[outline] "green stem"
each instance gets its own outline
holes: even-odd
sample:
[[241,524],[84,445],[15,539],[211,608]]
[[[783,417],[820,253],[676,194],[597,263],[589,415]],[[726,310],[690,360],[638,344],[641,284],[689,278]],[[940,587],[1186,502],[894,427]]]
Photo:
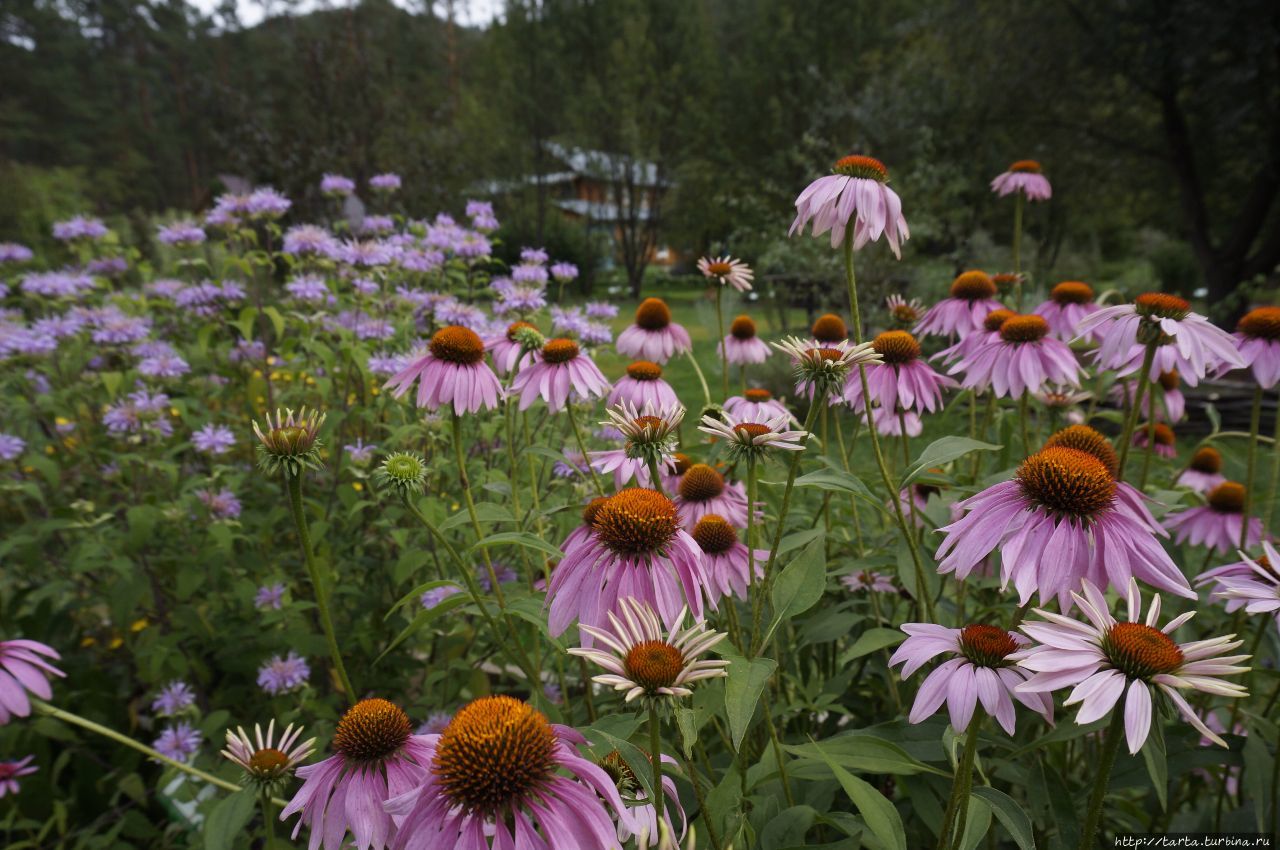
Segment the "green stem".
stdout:
[[972,781],[973,766],[976,754],[978,733],[981,725],[981,710],[977,708],[968,726],[960,760],[953,778],[952,790],[948,801],[939,835],[938,850],[947,850],[951,845],[952,828],[956,822],[958,813],[963,806],[967,812],[969,793]]
[[[452,439],[456,464],[465,502],[477,543],[483,540],[484,536],[471,490],[471,486],[466,466],[466,460],[462,444],[462,431],[461,418],[455,410],[452,415]],[[491,590],[500,609],[506,610],[505,598],[486,547],[481,547],[481,555],[491,583]]]
[[656,457],[651,456],[647,460],[647,466],[651,480],[650,487],[660,493],[664,493],[660,472],[660,468]]
[[[1156,419],[1156,397],[1155,386],[1151,385],[1147,395],[1147,407],[1148,421],[1146,429],[1146,444],[1139,486],[1139,490],[1145,491],[1151,464],[1155,451]],[[1247,508],[1245,508],[1245,516],[1247,516]]]
[[[194,767],[165,756],[156,750],[108,727],[102,725],[70,712],[55,707],[41,700],[33,698],[31,703],[36,712],[62,721],[102,736],[146,755],[150,758],[224,790],[235,793],[244,790],[242,786],[223,779]],[[286,801],[270,797],[270,802],[282,808],[287,805]]]
[[663,792],[660,725],[656,700],[650,699],[648,710],[648,721],[650,736],[650,753],[653,775],[653,803],[656,815],[655,822],[660,827],[664,817],[665,797]]
[[1029,435],[1029,404],[1030,394],[1029,390],[1025,390],[1019,400],[1019,413],[1022,443],[1024,455],[1030,456],[1031,452],[1030,448],[1031,442]]
[[701,786],[701,781],[695,765],[691,757],[685,757],[685,767],[705,826],[707,830],[708,838],[714,850],[724,850],[706,806],[705,798]]
[[1272,460],[1269,498],[1263,513],[1263,539],[1268,539],[1272,521],[1280,494],[1280,396],[1278,396],[1275,420],[1275,430],[1272,445]]
[[729,364],[727,358],[727,351],[724,341],[725,335],[722,310],[722,297],[724,286],[722,282],[716,289],[716,309],[718,328],[718,340],[717,345],[721,355],[723,387],[723,394],[722,399],[727,399],[729,395]]
[[[922,605],[928,622],[934,622],[933,604],[925,584],[923,563],[914,535],[910,532],[898,495],[898,488],[894,486],[885,461],[873,420],[865,365],[860,363],[858,369],[869,435],[876,460],[899,530],[907,544],[914,566],[918,600]],[[853,259],[853,231],[854,221],[852,217],[847,225],[843,246],[845,271],[851,310],[851,323],[855,343],[861,344],[863,340]]]
[[1125,469],[1134,431],[1141,406],[1141,401],[1149,380],[1149,374],[1156,351],[1157,344],[1153,342],[1147,345],[1142,365],[1137,376],[1137,383],[1134,396],[1121,436],[1119,460],[1117,478],[1123,481]]
[[788,807],[794,807],[796,803],[785,766],[783,753],[776,727],[772,715],[768,686],[763,693],[763,711],[774,757],[778,767],[779,775]]
[[299,538],[305,565],[314,593],[319,617],[334,668],[348,700],[354,702],[357,697],[346,670],[337,641],[330,610],[327,588],[313,554],[313,547],[303,506],[301,476],[285,473],[291,510]]
[[[785,521],[789,511],[794,485],[803,451],[796,451],[791,454],[787,481],[785,485],[774,536],[768,558],[765,565],[764,579],[760,586],[760,592],[753,597],[752,644],[749,657],[754,657],[760,647],[763,601],[770,588],[774,573],[774,565],[785,527]],[[819,408],[825,403],[825,392],[817,391],[812,399],[803,428],[806,442],[812,428]]]
[[1015,193],[1014,228],[1012,248],[1012,252],[1015,280],[1015,310],[1020,313],[1022,308],[1023,291],[1021,271],[1021,241],[1023,225],[1024,193],[1020,190]]
[[587,473],[598,495],[602,497],[607,495],[596,472],[591,466],[584,439],[571,401],[565,406],[578,449],[582,456]]
[[274,850],[276,845],[275,838],[275,820],[270,801],[270,796],[265,789],[260,794],[260,803],[263,817],[265,837],[264,840],[264,850]]
[[691,348],[687,353],[687,356],[694,369],[702,389],[704,396],[705,407],[711,407],[712,403],[709,388],[704,375],[696,358]]
[[1093,850],[1099,832],[1103,807],[1112,769],[1124,734],[1124,713],[1117,708],[1112,711],[1112,721],[1107,731],[1095,770],[1095,783],[1089,800],[1086,817],[1079,844],[1079,850]]
[[[1255,465],[1260,424],[1263,393],[1261,385],[1255,385],[1253,396],[1250,424],[1250,436],[1247,455],[1245,493],[1244,502],[1242,508],[1241,534],[1239,546],[1241,550],[1246,550],[1248,538],[1249,522],[1253,500],[1252,496],[1255,483]],[[1280,409],[1276,416],[1280,419]]]

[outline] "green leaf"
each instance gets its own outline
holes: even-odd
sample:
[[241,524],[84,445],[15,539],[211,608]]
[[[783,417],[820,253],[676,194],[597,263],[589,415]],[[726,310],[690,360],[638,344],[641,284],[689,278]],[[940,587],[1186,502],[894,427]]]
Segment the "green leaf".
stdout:
[[821,599],[826,587],[825,550],[825,539],[815,539],[779,573],[771,591],[771,597],[774,616],[761,645],[767,645],[781,623],[811,608]]
[[812,747],[827,765],[855,806],[870,830],[885,850],[907,850],[905,831],[901,817],[895,806],[870,784],[850,773],[832,760],[817,742],[811,742]]
[[1020,850],[1035,850],[1034,832],[1030,818],[1024,809],[1005,793],[988,786],[975,786],[972,791],[973,795],[983,799],[989,806],[997,818],[1017,844]]
[[241,311],[237,320],[232,325],[237,328],[243,338],[247,340],[253,339],[253,324],[257,317],[258,313],[256,307],[248,306]]
[[454,609],[471,602],[470,596],[464,592],[455,594],[445,598],[432,608],[421,611],[408,626],[403,629],[387,646],[379,656],[374,660],[374,664],[378,663],[402,642],[443,614]]
[[[498,504],[490,502],[482,502],[475,505],[476,518],[480,522],[514,522],[515,518],[510,509]],[[441,531],[451,529],[468,524],[471,520],[470,513],[465,510],[461,510],[440,523],[438,527]]]
[[860,635],[852,646],[841,655],[838,663],[842,665],[882,649],[896,645],[906,639],[907,635],[899,630],[886,628],[871,628],[866,630]]
[[412,601],[416,601],[427,591],[448,585],[458,587],[461,592],[466,592],[458,582],[450,580],[432,580],[420,584],[404,595],[387,611],[384,620],[388,619],[400,608]]
[[154,506],[146,505],[137,505],[129,508],[126,512],[126,517],[129,528],[129,540],[131,548],[136,549],[142,548],[151,536],[156,524],[160,518],[160,512]]
[[725,707],[734,749],[739,749],[765,686],[777,667],[776,661],[768,658],[758,658],[750,660],[737,656],[724,655],[730,662],[725,683]]
[[1256,826],[1259,833],[1264,831],[1271,805],[1275,805],[1269,780],[1273,762],[1266,743],[1262,736],[1256,732],[1245,737],[1244,748],[1244,784],[1247,790],[1244,797],[1253,799]]
[[277,340],[284,338],[285,320],[276,307],[272,306],[263,307],[263,314],[267,316],[272,323]]
[[120,372],[103,372],[98,374],[101,379],[109,397],[113,399],[118,395],[124,375]]
[[965,824],[965,830],[959,844],[960,850],[974,850],[990,828],[992,817],[992,811],[989,805],[981,798],[970,796],[968,800],[968,812]]
[[945,772],[924,763],[912,756],[898,744],[866,731],[858,731],[824,739],[820,744],[810,743],[795,745],[784,745],[784,749],[801,759],[820,761],[829,758],[848,770],[879,774],[910,775],[929,773],[941,776],[948,776]]
[[881,500],[877,499],[863,482],[851,473],[836,469],[821,469],[806,474],[796,479],[795,486],[800,487],[813,487],[826,491],[849,493],[870,503],[880,506]]
[[1001,449],[1002,445],[989,443],[959,436],[948,436],[935,441],[925,448],[907,469],[900,484],[904,488],[932,468],[943,465],[975,451],[995,451]]
[[591,726],[582,731],[588,739],[600,737],[609,750],[616,750],[626,764],[630,767],[636,779],[640,784],[647,799],[654,800],[653,791],[652,763],[646,753],[627,740],[596,726]]
[[221,799],[211,810],[204,824],[203,835],[205,850],[230,850],[236,837],[244,831],[253,815],[256,802],[256,796],[253,790],[246,788]]
[[472,546],[472,550],[502,545],[515,545],[536,550],[550,557],[558,559],[564,556],[560,548],[543,540],[532,533],[526,532],[503,532],[496,534],[490,535]]
[[1159,723],[1153,723],[1149,734],[1143,746],[1141,751],[1147,771],[1163,811],[1167,810],[1168,772],[1166,749],[1163,733]]

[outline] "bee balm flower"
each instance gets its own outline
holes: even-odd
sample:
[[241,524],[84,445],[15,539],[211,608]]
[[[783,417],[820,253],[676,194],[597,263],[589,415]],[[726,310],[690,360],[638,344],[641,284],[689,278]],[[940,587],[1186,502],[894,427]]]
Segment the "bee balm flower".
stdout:
[[1037,609],[1044,622],[1027,622],[1020,629],[1040,644],[1019,654],[1018,665],[1035,673],[1017,689],[1024,694],[1045,693],[1069,686],[1074,688],[1064,704],[1081,704],[1075,722],[1084,726],[1111,713],[1126,692],[1124,721],[1129,752],[1136,755],[1149,734],[1152,717],[1152,696],[1163,694],[1189,724],[1210,740],[1225,747],[1227,743],[1205,725],[1180,692],[1188,689],[1234,698],[1248,696],[1241,686],[1221,681],[1219,677],[1247,672],[1249,668],[1234,666],[1250,656],[1222,656],[1242,645],[1231,635],[1177,645],[1169,635],[1194,616],[1195,610],[1183,614],[1157,629],[1162,597],[1154,595],[1144,621],[1137,581],[1131,578],[1127,586],[1128,622],[1120,622],[1111,615],[1101,590],[1086,580],[1081,592],[1071,594],[1088,622]]
[[441,734],[421,736],[428,771],[419,784],[389,802],[386,809],[400,822],[394,845],[397,850],[437,850],[445,847],[466,850],[554,847],[566,850],[595,850],[617,846],[617,833],[611,813],[628,825],[632,820],[609,774],[577,752],[585,740],[574,729],[549,723],[545,716],[524,702],[504,695],[479,698],[458,711]]
[[860,249],[867,243],[884,236],[895,256],[901,258],[900,244],[910,238],[907,224],[902,214],[900,197],[886,185],[889,179],[887,169],[879,160],[867,156],[851,155],[838,160],[831,169],[833,173],[815,180],[796,198],[795,205],[797,214],[788,234],[803,233],[806,226],[812,223],[812,235],[816,237],[830,231],[832,248],[839,247],[844,240],[846,231],[852,222],[854,249]]

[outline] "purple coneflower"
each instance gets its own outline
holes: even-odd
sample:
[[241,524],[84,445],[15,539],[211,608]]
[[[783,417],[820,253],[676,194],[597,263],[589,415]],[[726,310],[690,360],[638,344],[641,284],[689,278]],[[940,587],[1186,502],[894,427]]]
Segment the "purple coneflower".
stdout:
[[0,725],[7,724],[13,716],[26,717],[31,713],[28,692],[44,700],[49,700],[53,694],[48,680],[53,676],[65,677],[65,673],[45,659],[59,660],[60,656],[54,649],[42,643],[25,638],[0,642]]
[[1164,423],[1157,422],[1153,423],[1143,423],[1135,427],[1131,440],[1134,447],[1147,448],[1149,433],[1154,435],[1154,453],[1160,457],[1173,458],[1177,456],[1176,441],[1174,430]]
[[[1068,342],[1076,338],[1078,334],[1077,328],[1081,320],[1100,309],[1094,302],[1094,290],[1089,284],[1077,281],[1065,281],[1057,284],[1051,289],[1049,298],[1034,310],[1034,314],[1041,316],[1048,324],[1052,335],[1063,341]],[[1096,332],[1086,336],[1093,336]]]
[[761,388],[747,388],[743,395],[730,397],[724,403],[723,408],[725,412],[739,422],[765,422],[782,416],[791,417],[790,412],[784,404],[774,398],[769,390]]
[[296,768],[314,752],[314,738],[298,743],[304,727],[287,726],[277,741],[275,734],[273,718],[264,737],[260,725],[255,724],[253,740],[242,727],[226,731],[226,747],[220,754],[243,769],[246,780],[261,787],[268,787],[293,775]]
[[1070,594],[1088,622],[1037,609],[1044,622],[1023,623],[1020,630],[1040,644],[1018,654],[1018,665],[1036,673],[1017,689],[1023,693],[1048,693],[1071,685],[1073,689],[1064,705],[1081,704],[1075,721],[1082,726],[1108,715],[1125,694],[1124,723],[1130,754],[1137,754],[1147,738],[1152,720],[1152,694],[1163,694],[1189,724],[1210,740],[1225,747],[1226,743],[1205,725],[1180,692],[1187,689],[1233,698],[1248,696],[1241,686],[1221,681],[1219,677],[1246,672],[1250,668],[1234,666],[1250,656],[1222,656],[1242,645],[1232,635],[1182,644],[1175,643],[1168,635],[1196,615],[1193,609],[1173,619],[1162,628],[1156,628],[1161,608],[1161,595],[1154,594],[1144,621],[1136,578],[1127,584],[1128,622],[1119,622],[1111,615],[1103,594],[1092,582],[1084,581],[1082,591]]
[[203,737],[201,731],[193,727],[190,723],[184,721],[163,729],[161,733],[153,742],[152,747],[162,755],[172,760],[185,763],[197,753],[202,743]]
[[702,257],[697,262],[697,268],[708,280],[714,280],[720,284],[730,286],[740,292],[751,291],[754,273],[749,266],[740,260],[726,255],[714,258]]
[[464,850],[503,850],[554,846],[566,850],[589,850],[617,846],[616,831],[610,812],[627,824],[632,820],[612,780],[600,767],[577,752],[585,739],[572,728],[550,724],[543,714],[522,701],[505,695],[479,698],[460,709],[441,734],[421,737],[426,774],[413,788],[388,802],[387,809],[399,824],[394,843],[395,850],[434,850],[446,847]]
[[195,698],[195,692],[185,681],[175,680],[162,688],[151,704],[151,709],[158,715],[163,717],[174,716],[181,713],[194,704]]
[[757,549],[754,556],[755,578],[751,578],[751,554],[748,548],[739,538],[738,532],[727,520],[716,514],[705,514],[689,532],[702,551],[703,568],[717,597],[733,595],[744,600],[748,598],[748,589],[751,582],[763,578],[763,569],[769,555],[768,550]]
[[771,354],[769,346],[759,339],[755,322],[747,315],[740,315],[731,322],[730,331],[723,339],[720,346],[722,355],[728,363],[740,365],[763,363]]
[[540,397],[553,413],[561,411],[570,401],[585,401],[606,396],[610,389],[610,384],[589,356],[583,353],[577,342],[567,338],[547,340],[533,363],[519,371],[511,385],[511,392],[519,397],[519,410],[527,410]]
[[870,342],[854,345],[845,340],[812,343],[796,337],[790,337],[780,342],[771,343],[774,347],[791,358],[797,394],[812,399],[819,390],[828,401],[838,398],[843,391],[852,371],[860,365],[869,366],[883,361]]
[[503,395],[501,384],[491,368],[484,361],[484,345],[480,337],[470,329],[455,325],[443,328],[433,335],[424,354],[390,379],[385,385],[398,398],[404,395],[416,380],[419,384],[415,401],[416,405],[433,411],[451,404],[454,414],[459,416],[487,409],[495,409]]
[[748,501],[742,483],[728,483],[720,472],[707,464],[697,463],[689,467],[681,477],[676,493],[675,500],[680,520],[686,529],[692,529],[700,519],[709,514],[716,514],[722,516],[736,527],[744,527],[747,522]]
[[649,466],[660,469],[674,469],[674,455],[680,426],[686,410],[676,403],[664,409],[648,406],[638,409],[627,402],[607,410],[608,421],[600,424],[616,428],[623,435],[624,447],[619,449],[589,453],[591,468],[603,474],[613,474],[616,489],[621,489],[633,480],[641,487],[653,487]]
[[1030,201],[1045,201],[1051,198],[1052,192],[1051,186],[1047,178],[1043,175],[1040,163],[1034,160],[1020,160],[1011,164],[1006,171],[994,178],[990,185],[993,192],[1002,197],[1020,192]]
[[1005,307],[995,299],[997,289],[990,276],[979,270],[969,270],[956,277],[950,287],[950,295],[928,309],[914,329],[914,333],[919,336],[935,335],[964,337],[975,331],[982,329],[984,320],[989,313]]
[[1049,336],[1049,326],[1042,317],[1035,315],[1015,315],[1005,320],[996,334],[974,348],[952,367],[951,372],[964,372],[962,387],[978,390],[992,389],[997,398],[1007,396],[1018,399],[1030,392],[1040,391],[1047,384],[1062,386],[1079,386],[1081,372],[1074,354],[1066,343]]
[[1077,328],[1080,338],[1095,330],[1100,342],[1095,358],[1102,367],[1116,369],[1119,377],[1135,373],[1141,368],[1147,344],[1157,345],[1149,376],[1154,382],[1161,373],[1175,370],[1193,387],[1210,372],[1224,367],[1243,368],[1246,364],[1237,349],[1234,337],[1210,323],[1207,318],[1191,311],[1189,302],[1177,296],[1164,293],[1145,293],[1135,298],[1133,303],[1102,308],[1081,320]]
[[624,376],[615,383],[607,398],[607,403],[610,407],[620,404],[629,404],[637,408],[648,406],[658,409],[664,409],[679,403],[675,391],[662,377],[662,367],[656,363],[642,360],[637,360],[628,365]]
[[908,299],[897,293],[893,293],[886,297],[886,308],[895,329],[908,330],[915,326],[924,315],[925,309],[921,300],[917,298]]
[[1241,357],[1252,373],[1256,382],[1264,389],[1270,389],[1280,382],[1280,307],[1259,307],[1250,311],[1239,320],[1235,336]]
[[607,674],[594,676],[592,681],[625,693],[625,703],[641,697],[649,701],[692,695],[691,685],[697,681],[726,676],[727,660],[705,660],[698,658],[728,636],[724,633],[708,630],[704,622],[698,621],[686,629],[683,624],[688,611],[682,610],[666,634],[656,612],[648,605],[632,597],[620,600],[617,613],[608,612],[609,628],[582,625],[581,631],[592,638],[595,645],[568,649],[569,654],[584,658],[605,669]]
[[1164,526],[1174,533],[1175,543],[1189,542],[1193,545],[1201,545],[1220,553],[1228,553],[1235,550],[1241,539],[1242,525],[1247,519],[1248,527],[1245,548],[1251,548],[1257,545],[1262,535],[1262,523],[1259,517],[1245,517],[1243,510],[1246,499],[1245,485],[1226,480],[1208,492],[1206,496],[1207,504],[1171,513],[1164,518]]
[[1029,674],[1017,668],[1011,656],[1029,643],[1021,636],[987,624],[970,624],[960,628],[948,628],[928,623],[909,623],[901,627],[908,637],[897,649],[889,661],[890,667],[903,663],[901,674],[903,681],[939,654],[947,653],[954,656],[934,669],[921,684],[908,718],[910,723],[917,724],[928,718],[946,701],[952,727],[959,733],[967,728],[978,703],[1012,736],[1016,730],[1013,698],[1044,717],[1049,724],[1053,723],[1053,701],[1048,695],[1023,693],[1016,689],[1028,679]]
[[832,248],[838,247],[843,243],[847,230],[852,226],[853,246],[856,250],[884,235],[895,256],[900,258],[900,244],[910,238],[898,195],[888,187],[888,173],[882,162],[869,156],[851,155],[838,160],[832,168],[833,173],[813,181],[795,200],[797,215],[787,235],[802,233],[807,225],[812,221],[812,235],[816,237],[830,231]]
[[1233,612],[1242,608],[1249,614],[1272,614],[1280,624],[1280,554],[1270,542],[1262,541],[1262,554],[1255,559],[1240,551],[1242,561],[1209,570],[1196,578],[1197,587],[1212,583],[1217,584],[1212,596],[1227,600],[1226,611]]
[[[871,347],[881,356],[881,362],[866,367],[867,390],[873,403],[891,417],[904,411],[933,412],[942,407],[942,389],[957,387],[956,380],[940,375],[920,358],[921,348],[915,337],[907,331],[893,330],[876,335]],[[861,379],[851,375],[845,386],[844,399],[856,412],[864,409]]]
[[1228,480],[1221,472],[1223,463],[1222,455],[1218,450],[1210,446],[1202,446],[1195,451],[1190,460],[1186,469],[1180,474],[1175,483],[1189,488],[1199,493],[1206,494]]
[[774,451],[803,451],[808,433],[802,430],[791,430],[793,420],[790,415],[779,416],[765,422],[740,422],[726,413],[721,418],[707,414],[703,417],[698,430],[710,435],[724,446],[731,462],[745,459],[749,460],[766,457]]
[[868,570],[863,570],[842,576],[840,580],[842,585],[851,592],[885,593],[896,594],[898,591],[890,575],[876,571]]
[[583,517],[590,528],[567,539],[563,547],[564,555],[552,574],[547,596],[550,633],[560,635],[576,617],[582,625],[598,626],[606,623],[606,613],[615,609],[619,599],[632,595],[657,609],[667,626],[673,626],[678,612],[687,606],[695,618],[702,618],[705,598],[714,607],[713,592],[701,558],[701,551],[691,536],[682,528],[675,502],[655,490],[631,487],[587,508]]
[[292,836],[295,840],[304,823],[310,830],[309,849],[339,850],[346,843],[348,831],[358,850],[382,850],[396,839],[397,826],[384,806],[395,797],[413,791],[429,781],[429,769],[434,753],[428,738],[413,735],[409,718],[400,708],[385,699],[363,699],[347,710],[338,724],[332,740],[333,755],[323,761],[299,768],[296,773],[304,782],[279,816],[282,821],[300,812]]
[[36,773],[38,769],[32,765],[34,757],[30,755],[15,761],[0,761],[0,800],[7,795],[17,794],[20,790],[19,778]]
[[946,535],[937,552],[940,573],[954,573],[961,580],[993,550],[1000,548],[1002,582],[1013,582],[1023,605],[1038,591],[1042,602],[1056,594],[1064,608],[1083,579],[1124,588],[1132,575],[1160,589],[1194,599],[1186,580],[1147,525],[1118,496],[1112,471],[1094,455],[1056,444],[1026,458],[1013,480],[995,485],[958,504],[967,511],[964,517],[939,530]]
[[692,351],[692,343],[688,333],[683,326],[673,322],[671,311],[665,302],[657,298],[647,298],[637,307],[634,323],[626,328],[618,337],[615,347],[619,353],[634,358],[664,364],[674,356]]

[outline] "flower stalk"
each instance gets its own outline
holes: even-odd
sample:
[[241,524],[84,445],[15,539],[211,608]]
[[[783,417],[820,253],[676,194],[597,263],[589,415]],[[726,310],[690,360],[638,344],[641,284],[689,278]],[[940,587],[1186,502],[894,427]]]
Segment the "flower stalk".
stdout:
[[[1158,342],[1153,340],[1147,344],[1142,364],[1137,376],[1137,381],[1134,397],[1131,401],[1131,406],[1126,418],[1120,441],[1120,453],[1117,474],[1117,479],[1123,480],[1127,461],[1134,431],[1136,427],[1142,399],[1149,382],[1149,374],[1155,355]],[[1152,449],[1149,441],[1148,450]]]
[[1118,707],[1112,711],[1112,721],[1106,733],[1097,764],[1095,782],[1088,804],[1086,818],[1081,834],[1079,850],[1091,850],[1096,846],[1103,806],[1111,773],[1124,733],[1124,713]]
[[[952,846],[951,835],[962,810],[967,815],[968,800],[972,786],[973,768],[976,756],[978,734],[980,729],[982,717],[981,709],[977,709],[968,726],[964,741],[960,760],[953,779],[952,791],[948,801],[939,835],[938,850],[947,850]],[[959,826],[955,831],[958,838],[963,838],[963,826]]]

